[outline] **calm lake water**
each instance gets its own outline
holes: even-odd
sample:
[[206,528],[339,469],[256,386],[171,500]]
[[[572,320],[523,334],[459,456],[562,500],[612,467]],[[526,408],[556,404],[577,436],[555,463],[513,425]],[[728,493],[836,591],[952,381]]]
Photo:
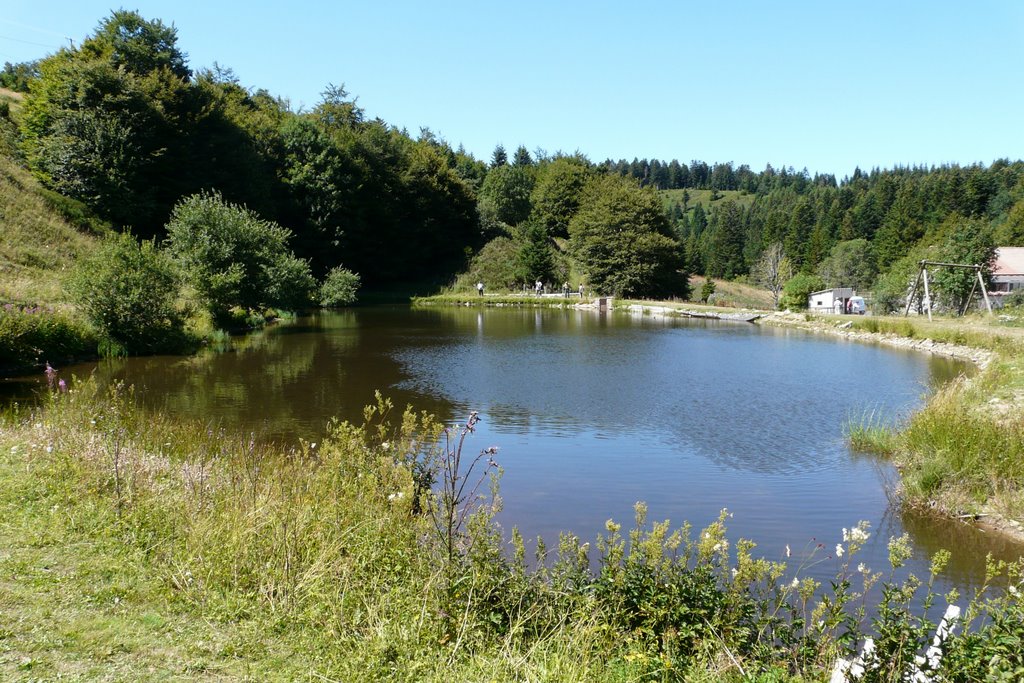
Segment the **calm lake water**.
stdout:
[[886,569],[888,537],[908,532],[916,550],[913,571],[926,576],[928,555],[943,547],[954,552],[944,583],[967,589],[983,577],[985,553],[1013,560],[1023,549],[963,524],[908,515],[889,505],[885,490],[897,480],[892,467],[872,456],[851,452],[843,439],[844,424],[870,413],[898,421],[920,406],[931,389],[970,369],[962,363],[927,355],[750,324],[554,310],[385,307],[320,314],[240,339],[234,352],[187,358],[128,359],[61,370],[132,382],[148,405],[284,442],[320,439],[331,416],[357,421],[378,388],[399,406],[410,404],[453,422],[478,409],[483,421],[468,445],[475,451],[495,444],[502,467],[503,526],[518,526],[528,540],[541,534],[551,546],[564,529],[592,542],[610,517],[629,527],[637,500],[649,504],[649,519],[705,526],[728,507],[729,538],[753,538],[762,556],[782,560],[787,543],[797,559],[824,543],[801,573],[828,580],[840,564],[829,557],[844,528],[868,519],[873,535],[859,558],[874,569]]

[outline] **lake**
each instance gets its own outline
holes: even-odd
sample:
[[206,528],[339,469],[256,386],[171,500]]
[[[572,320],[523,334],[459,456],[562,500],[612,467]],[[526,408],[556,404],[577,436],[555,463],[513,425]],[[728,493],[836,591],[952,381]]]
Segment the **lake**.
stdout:
[[96,372],[102,380],[121,379],[133,384],[146,405],[285,443],[320,440],[331,416],[357,421],[378,388],[399,407],[409,404],[453,423],[477,409],[483,421],[468,443],[473,452],[494,445],[503,468],[501,525],[518,527],[528,540],[543,535],[550,548],[564,529],[592,542],[610,518],[629,528],[637,500],[649,504],[649,519],[705,526],[727,507],[730,540],[746,537],[758,543],[756,554],[780,560],[789,544],[801,573],[828,580],[841,562],[830,556],[844,528],[868,519],[873,534],[858,559],[874,569],[886,570],[888,537],[909,532],[916,553],[910,569],[926,576],[929,555],[942,547],[954,551],[942,585],[969,589],[982,579],[986,552],[1008,560],[1019,557],[1023,548],[964,524],[913,515],[890,505],[887,494],[898,478],[892,466],[874,456],[852,452],[844,439],[844,425],[871,415],[890,421],[904,419],[935,387],[972,368],[960,362],[908,351],[753,324],[557,309],[439,307],[418,309],[397,306],[362,308],[304,318],[238,339],[233,351],[188,358],[134,358],[61,369],[63,375]]

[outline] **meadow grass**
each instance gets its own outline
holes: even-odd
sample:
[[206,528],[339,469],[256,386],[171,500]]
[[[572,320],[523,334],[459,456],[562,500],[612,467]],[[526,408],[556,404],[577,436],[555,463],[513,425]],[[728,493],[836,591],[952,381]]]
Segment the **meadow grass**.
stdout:
[[0,205],[3,209],[3,228],[0,232],[0,302],[31,304],[66,304],[69,300],[64,284],[76,259],[96,249],[98,238],[73,226],[54,207],[52,201],[27,170],[21,167],[10,157],[0,154]]
[[[3,680],[325,680],[452,681],[819,680],[869,629],[880,634],[879,646],[903,653],[877,668],[878,680],[896,680],[901,667],[927,640],[934,623],[907,608],[918,584],[887,587],[882,600],[889,610],[872,617],[854,608],[878,580],[865,576],[861,590],[856,553],[870,533],[865,522],[837,537],[847,550],[831,590],[806,579],[792,586],[785,565],[755,557],[753,543],[727,540],[726,515],[700,532],[647,519],[642,503],[628,532],[612,521],[593,545],[564,534],[556,548],[538,547],[536,561],[527,562],[522,538],[504,539],[492,518],[501,503],[495,488],[455,497],[455,529],[434,524],[452,510],[431,479],[473,482],[472,420],[458,427],[438,425],[428,414],[395,411],[385,399],[365,410],[363,425],[334,424],[324,441],[279,448],[196,424],[177,424],[137,408],[131,389],[73,381],[70,390],[49,392],[39,408],[13,407],[0,425],[0,675]],[[959,659],[998,674],[1017,661],[990,657],[1005,636],[1022,636],[1012,605],[1002,598],[976,604],[977,616],[1003,625],[989,637],[983,622],[973,632],[984,637],[951,644]],[[909,553],[905,539],[895,541],[894,567]],[[997,581],[1020,581],[1020,567],[1013,565]],[[469,443],[462,466],[454,457]]]

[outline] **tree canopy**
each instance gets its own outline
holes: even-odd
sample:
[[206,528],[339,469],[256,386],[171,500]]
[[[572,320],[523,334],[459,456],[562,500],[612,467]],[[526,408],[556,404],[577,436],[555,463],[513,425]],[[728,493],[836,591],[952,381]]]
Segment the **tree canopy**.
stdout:
[[600,176],[588,183],[581,200],[579,210],[569,225],[572,252],[586,273],[593,289],[618,296],[683,297],[688,293],[681,248],[673,238],[660,200],[651,189],[643,189],[630,180],[613,176]]

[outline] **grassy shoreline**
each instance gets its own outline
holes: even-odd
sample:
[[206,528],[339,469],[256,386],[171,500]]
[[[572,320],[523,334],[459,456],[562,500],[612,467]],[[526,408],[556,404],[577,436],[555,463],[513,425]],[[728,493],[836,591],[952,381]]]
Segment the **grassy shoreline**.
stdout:
[[[802,681],[826,679],[836,655],[848,656],[867,632],[878,633],[880,679],[908,664],[929,639],[942,604],[920,615],[909,607],[913,594],[924,591],[926,604],[941,600],[926,581],[892,582],[892,574],[858,567],[857,550],[871,532],[864,523],[836,537],[845,549],[831,590],[808,579],[793,583],[785,565],[758,558],[752,543],[727,539],[726,516],[700,532],[648,520],[640,503],[631,531],[610,520],[594,546],[567,534],[528,569],[521,538],[503,538],[492,520],[500,500],[487,494],[460,496],[452,508],[446,505],[443,482],[474,482],[472,431],[465,425],[447,434],[426,414],[397,414],[385,400],[367,409],[363,426],[337,425],[323,442],[275,450],[232,435],[176,423],[138,409],[128,388],[103,391],[89,381],[49,394],[41,408],[11,410],[0,421],[0,676],[5,680],[307,680]],[[1022,663],[1004,637],[1022,637],[1021,605],[1008,590],[1019,590],[1024,563],[992,569],[994,594],[968,596],[975,630],[949,641],[945,679],[964,680],[1011,670]],[[856,608],[870,591],[881,592],[884,609],[872,614]],[[910,550],[905,539],[890,541],[890,562],[897,568]],[[445,468],[467,440],[464,464]],[[454,509],[455,532],[446,536],[443,521]],[[432,472],[440,486],[424,489],[423,472]],[[935,557],[936,575],[945,560]]]

